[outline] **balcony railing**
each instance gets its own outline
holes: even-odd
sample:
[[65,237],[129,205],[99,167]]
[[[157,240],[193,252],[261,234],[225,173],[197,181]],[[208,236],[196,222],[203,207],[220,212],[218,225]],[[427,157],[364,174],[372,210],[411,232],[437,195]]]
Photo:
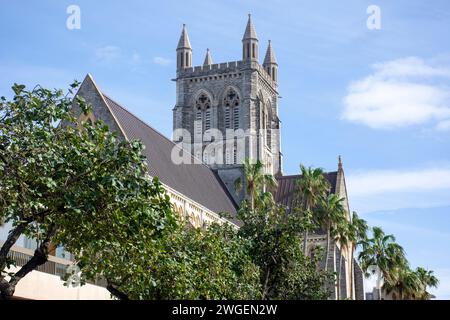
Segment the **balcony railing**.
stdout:
[[[66,272],[67,267],[73,263],[71,260],[64,259],[49,255],[48,260],[43,265],[38,266],[36,270],[42,272],[60,277],[64,276]],[[21,267],[25,265],[32,257],[34,255],[34,251],[32,250],[17,246],[13,246],[7,256],[12,259],[16,262],[16,267]],[[101,278],[95,281],[87,281],[87,283],[103,287],[106,287],[106,281]],[[0,241],[0,246],[4,244]]]

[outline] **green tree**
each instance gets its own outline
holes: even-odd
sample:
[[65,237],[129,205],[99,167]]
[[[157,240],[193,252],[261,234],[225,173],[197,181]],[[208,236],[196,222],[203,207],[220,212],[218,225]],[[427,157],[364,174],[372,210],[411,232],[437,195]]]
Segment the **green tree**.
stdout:
[[404,250],[400,245],[395,242],[395,237],[392,235],[386,235],[384,231],[379,227],[372,227],[372,238],[363,239],[360,243],[361,245],[361,251],[358,256],[362,269],[365,273],[366,277],[370,275],[369,271],[372,266],[377,267],[378,278],[382,277],[388,283],[394,276],[394,269],[405,265],[406,261]]
[[[104,246],[88,246],[88,251],[84,250],[80,255],[83,273],[90,278],[100,274],[108,279],[116,297],[123,300],[132,299],[158,300],[173,299],[256,299],[260,297],[259,270],[252,262],[248,253],[248,242],[237,236],[237,231],[228,224],[221,225],[213,224],[206,228],[196,228],[186,227],[182,220],[180,223],[163,237],[156,238],[150,235],[149,241],[145,241],[146,237],[130,234],[131,239],[124,245],[108,248]],[[140,232],[146,234],[145,229]]]
[[318,219],[323,227],[326,231],[326,237],[325,270],[328,270],[328,259],[330,251],[331,237],[331,233],[334,233],[336,226],[342,223],[345,218],[346,212],[343,206],[343,199],[334,194],[330,194],[325,200],[319,203],[318,215]]
[[[127,235],[148,228],[147,236],[158,239],[175,222],[169,200],[157,179],[148,179],[146,162],[141,152],[143,148],[142,143],[135,141],[129,142],[118,139],[101,121],[84,124],[82,130],[71,124],[76,121],[72,113],[72,91],[79,85],[75,82],[66,94],[61,90],[52,91],[38,86],[28,92],[23,85],[13,85],[14,97],[9,102],[3,96],[0,101],[0,219],[10,223],[12,228],[0,251],[0,298],[8,299],[13,296],[17,283],[30,272],[46,262],[51,248],[60,245],[77,254],[90,247],[105,248],[127,245]],[[38,241],[38,246],[30,260],[15,273],[6,272],[15,263],[8,258],[8,253],[21,235],[25,235]],[[82,98],[77,98],[75,102],[86,115],[91,111]],[[63,123],[70,125],[57,125]]]
[[420,289],[420,282],[417,274],[410,269],[407,263],[403,264],[395,267],[390,270],[390,274],[384,283],[382,288],[385,292],[389,294],[394,293],[398,295],[399,300],[410,299],[415,299],[416,293],[417,295]]
[[244,176],[244,180],[240,178],[236,179],[235,183],[235,187],[236,191],[241,191],[245,184],[245,192],[250,202],[250,206],[252,210],[255,208],[255,200],[257,194],[275,188],[277,184],[275,178],[271,175],[263,173],[263,164],[259,159],[253,164],[249,159],[245,159],[243,164]]
[[250,241],[250,253],[252,260],[260,269],[261,299],[326,299],[329,294],[324,287],[324,283],[329,280],[330,276],[327,272],[318,271],[319,253],[313,258],[306,257],[302,251],[302,234],[305,227],[305,220],[299,215],[287,213],[285,208],[275,204],[271,193],[264,191],[263,185],[274,178],[273,177],[259,178],[254,177],[262,177],[262,165],[256,164],[250,164],[246,161],[244,165],[246,174],[245,181],[252,181],[251,186],[246,188],[250,200],[242,201],[237,217],[244,223],[238,233],[241,237]]
[[304,228],[303,243],[303,250],[305,257],[307,254],[307,247],[308,233],[317,226],[314,221],[310,221],[313,219],[313,215],[312,211],[317,207],[321,200],[325,198],[330,189],[330,185],[324,176],[323,170],[319,168],[312,169],[311,167],[307,168],[300,164],[301,176],[297,183],[298,189],[296,193],[297,202],[299,202],[301,212],[305,218],[305,223],[310,227]]
[[[350,240],[350,229],[349,222],[344,218],[339,221],[336,225],[333,233],[335,241],[339,244],[340,255],[339,264],[337,267],[337,299],[340,300],[341,298],[341,292],[340,287],[341,289],[342,275],[342,268],[343,270],[342,264],[344,256],[343,255],[348,249],[349,244]],[[337,249],[335,246],[335,250]]]
[[[354,269],[354,253],[357,248],[358,244],[367,239],[367,234],[368,226],[367,222],[363,219],[361,219],[355,211],[353,211],[352,218],[349,227],[349,239],[351,243],[351,273]],[[350,297],[353,297],[353,286],[350,287],[351,293]]]
[[247,202],[243,202],[238,214],[239,219],[244,223],[239,231],[239,235],[251,241],[250,253],[254,263],[260,268],[260,281],[262,289],[262,299],[326,299],[329,294],[324,285],[332,275],[324,271],[319,271],[318,266],[320,258],[320,251],[312,258],[304,256],[302,248],[302,233],[304,226],[301,217],[287,213],[285,209],[274,204],[270,194],[265,193],[257,196],[257,198],[263,197],[265,199],[257,199],[255,210],[251,210]]
[[420,267],[418,267],[415,272],[418,278],[419,284],[419,289],[416,296],[419,299],[423,300],[427,300],[431,298],[431,294],[426,290],[430,287],[435,288],[439,285],[439,281],[432,270],[428,270],[424,268]]

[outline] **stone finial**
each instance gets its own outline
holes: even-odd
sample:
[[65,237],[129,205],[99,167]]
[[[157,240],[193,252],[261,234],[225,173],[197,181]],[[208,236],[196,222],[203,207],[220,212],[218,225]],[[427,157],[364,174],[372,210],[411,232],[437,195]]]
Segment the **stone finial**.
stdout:
[[210,65],[214,62],[212,62],[211,52],[210,54],[210,50],[211,49],[207,48],[206,56],[205,57],[204,63],[203,65],[205,66]]
[[257,39],[257,37],[255,29],[253,23],[252,24],[251,14],[248,14],[248,20],[247,24],[243,38],[243,40],[250,39],[258,40]]
[[184,23],[183,26],[180,38],[178,44],[177,49],[184,49],[182,48],[192,49],[191,46],[188,35],[186,26]]
[[269,40],[268,43],[268,45],[265,57],[263,64],[266,66],[272,64],[276,64],[277,66],[277,60],[273,49],[271,44],[271,40]]
[[343,165],[341,155],[339,155],[338,158],[338,170],[342,170],[343,169]]

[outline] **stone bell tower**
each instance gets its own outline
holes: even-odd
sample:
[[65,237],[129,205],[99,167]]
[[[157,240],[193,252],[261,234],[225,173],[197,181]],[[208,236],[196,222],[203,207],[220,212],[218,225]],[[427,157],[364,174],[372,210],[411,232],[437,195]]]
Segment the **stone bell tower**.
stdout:
[[[183,142],[183,146],[188,149],[199,159],[216,171],[238,203],[244,197],[243,193],[237,195],[234,189],[234,182],[238,177],[242,177],[242,164],[244,159],[259,160],[263,163],[265,172],[276,175],[282,172],[282,159],[280,145],[280,122],[278,116],[278,90],[277,86],[278,66],[272,44],[269,40],[263,66],[259,62],[259,41],[250,15],[249,15],[242,41],[242,60],[213,64],[211,51],[207,49],[203,64],[192,67],[192,49],[190,44],[186,26],[184,24],[177,49],[176,94],[176,104],[173,110],[174,142]],[[190,134],[188,138],[179,136],[179,128]]]

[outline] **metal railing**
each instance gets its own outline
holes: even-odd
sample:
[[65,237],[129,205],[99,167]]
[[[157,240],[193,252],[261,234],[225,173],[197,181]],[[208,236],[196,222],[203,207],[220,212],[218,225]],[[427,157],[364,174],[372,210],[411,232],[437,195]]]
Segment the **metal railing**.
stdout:
[[[36,270],[42,272],[60,277],[64,276],[66,272],[68,266],[73,264],[73,261],[68,260],[49,255],[48,260],[43,264],[37,267]],[[17,246],[13,246],[9,252],[8,255],[9,258],[15,261],[17,267],[21,267],[25,265],[32,257],[34,255],[34,251],[32,250]],[[105,279],[100,278],[95,281],[87,281],[87,283],[103,287],[107,285]],[[0,241],[0,246],[4,244]]]

